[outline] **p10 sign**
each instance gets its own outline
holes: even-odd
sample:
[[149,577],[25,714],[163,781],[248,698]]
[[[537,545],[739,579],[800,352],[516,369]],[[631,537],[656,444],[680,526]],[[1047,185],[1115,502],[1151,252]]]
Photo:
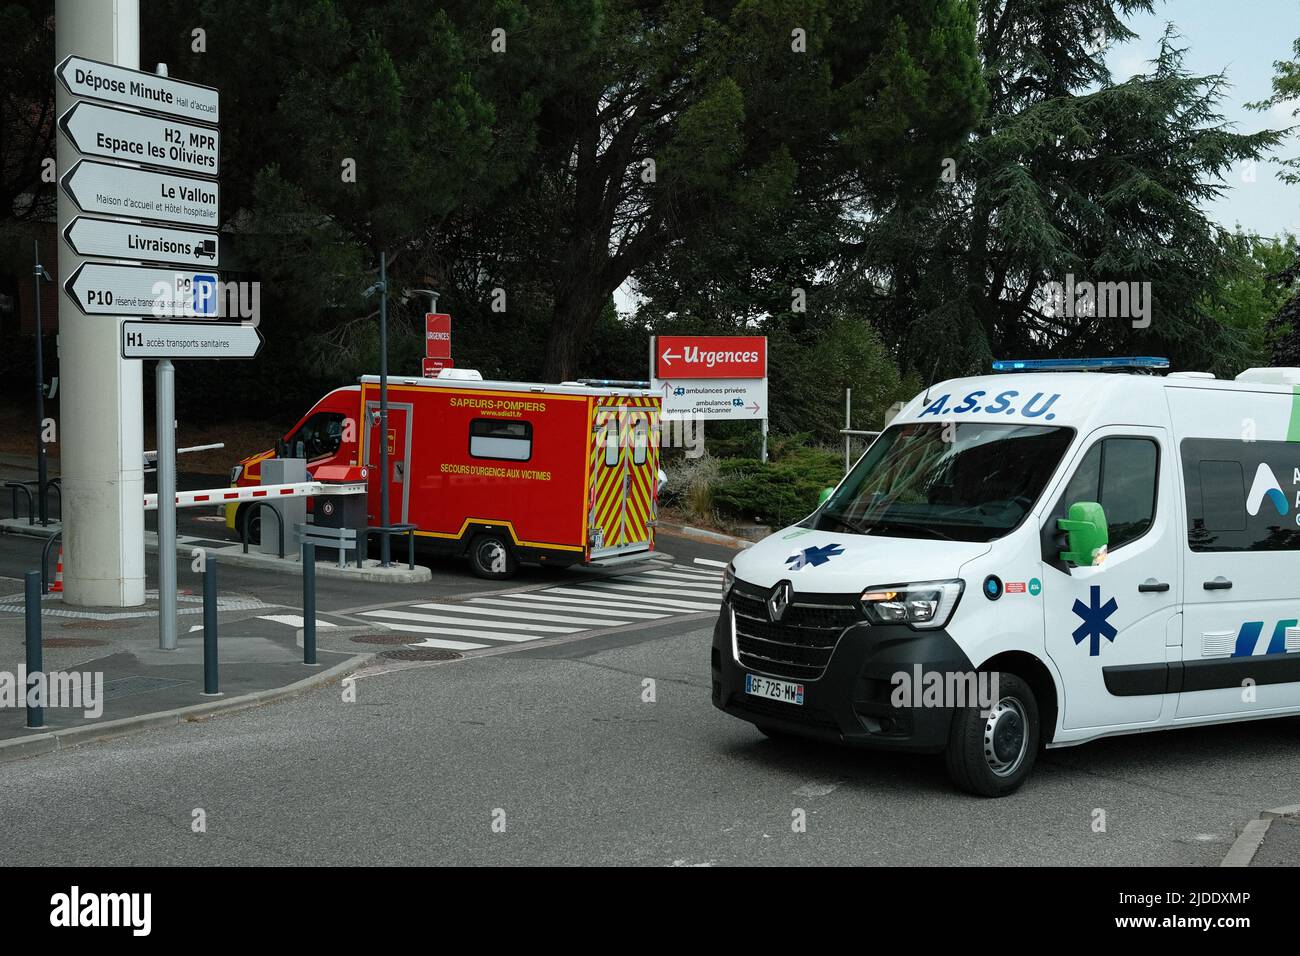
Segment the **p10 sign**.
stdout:
[[660,336],[655,339],[655,378],[670,380],[693,379],[765,379],[767,374],[766,338],[761,336]]

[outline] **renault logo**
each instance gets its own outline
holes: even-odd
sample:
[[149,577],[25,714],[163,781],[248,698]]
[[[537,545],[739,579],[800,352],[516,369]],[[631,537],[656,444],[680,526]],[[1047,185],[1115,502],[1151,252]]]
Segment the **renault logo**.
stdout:
[[791,601],[792,595],[792,587],[789,581],[782,581],[775,586],[766,601],[769,617],[772,622],[779,622],[783,617]]

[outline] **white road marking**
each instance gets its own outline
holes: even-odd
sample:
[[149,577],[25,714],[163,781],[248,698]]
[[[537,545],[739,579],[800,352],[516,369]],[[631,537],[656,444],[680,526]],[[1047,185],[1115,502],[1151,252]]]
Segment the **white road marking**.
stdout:
[[[589,597],[596,593],[609,594],[627,594],[629,601],[637,601],[656,607],[674,607],[679,610],[692,611],[707,611],[718,610],[718,604],[706,604],[702,601],[683,601],[680,593],[674,592],[653,591],[649,588],[639,588],[632,584],[612,584],[601,587],[592,584],[590,589],[564,591],[569,594],[585,594]],[[641,594],[627,593],[631,592],[650,591],[653,597],[648,597]]]
[[[530,620],[538,620],[564,624],[580,624],[600,626],[608,626],[621,623],[615,620],[554,614],[540,614],[532,613],[524,616]],[[440,611],[463,612],[467,609],[465,605],[448,605],[433,603],[421,603],[412,606],[419,608]],[[472,613],[493,617],[520,617],[507,611],[485,608],[475,608]]]
[[[462,631],[450,628],[409,624],[401,624],[376,621],[376,624],[401,633],[436,634],[458,636],[465,636]],[[481,639],[490,639],[516,643],[532,641],[539,639],[539,635],[516,634],[500,632],[475,632],[471,636]]]
[[722,575],[680,572],[668,570],[650,570],[643,572],[639,572],[637,576],[650,576],[660,580],[684,581],[691,584],[710,585],[715,586],[720,584]]
[[720,583],[711,581],[702,581],[698,582],[675,579],[658,578],[640,575],[629,575],[611,579],[609,580],[619,583],[633,583],[680,589],[686,592],[706,595],[720,591]]
[[724,569],[727,567],[727,562],[718,561],[713,559],[701,558],[698,557],[694,559],[694,563],[710,567],[714,567]]
[[[258,615],[259,619],[271,621],[297,628],[303,627],[305,623],[305,619],[301,616],[288,614],[281,614],[277,615]],[[336,627],[334,623],[317,619],[316,624],[317,628]]]
[[[566,610],[587,607],[598,613],[613,617],[624,617],[636,619],[656,619],[669,616],[663,613],[651,613],[622,610],[607,602],[589,602],[576,599],[548,598],[537,597],[532,600],[506,600],[502,598],[473,598],[471,604],[486,604],[502,607],[516,607],[521,609],[542,610]],[[551,602],[571,600],[577,608],[568,607]]]
[[[675,605],[700,610],[716,609],[720,605],[720,600],[710,603],[702,594],[697,601],[684,601],[682,592],[664,588],[635,585],[626,585],[602,582],[590,582],[587,587],[614,593],[627,593],[638,596],[643,600],[652,599],[668,606]],[[690,598],[696,595],[685,595]]]
[[[547,588],[545,596],[533,592],[538,601],[562,601],[566,604],[585,605],[592,606],[596,614],[605,614],[604,606],[623,607],[638,611],[658,611],[663,614],[681,613],[656,602],[653,597],[634,597],[630,593],[625,601],[623,594],[607,594],[603,592],[583,591],[579,588]],[[501,597],[511,597],[505,593]],[[580,610],[577,606],[571,610]]]
[[475,620],[469,617],[428,614],[397,610],[377,610],[364,612],[364,616],[385,618],[395,620],[434,624],[450,624],[473,628],[488,627],[500,627],[515,630],[539,633],[564,634],[579,633],[583,628],[558,627],[522,622],[505,622],[494,620]]
[[479,644],[435,638],[427,638],[419,643],[408,646],[423,648],[438,648],[452,650],[465,650],[480,649],[491,646],[489,645]]

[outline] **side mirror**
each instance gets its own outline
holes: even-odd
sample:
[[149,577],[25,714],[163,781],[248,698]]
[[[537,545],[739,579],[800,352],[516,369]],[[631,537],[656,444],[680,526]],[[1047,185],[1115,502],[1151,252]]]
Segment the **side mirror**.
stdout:
[[827,501],[833,493],[834,489],[833,487],[825,487],[819,494],[817,505],[819,507]]
[[1108,526],[1103,507],[1097,502],[1076,502],[1070,505],[1067,518],[1058,519],[1058,527],[1068,535],[1068,550],[1060,553],[1061,560],[1082,567],[1099,566],[1105,561],[1108,543]]

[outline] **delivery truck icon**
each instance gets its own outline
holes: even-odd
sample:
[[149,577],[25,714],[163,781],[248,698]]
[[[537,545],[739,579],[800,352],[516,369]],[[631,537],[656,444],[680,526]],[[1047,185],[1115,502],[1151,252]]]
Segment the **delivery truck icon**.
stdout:
[[194,255],[196,259],[205,257],[211,259],[215,264],[217,256],[217,245],[215,239],[204,239],[195,248]]

